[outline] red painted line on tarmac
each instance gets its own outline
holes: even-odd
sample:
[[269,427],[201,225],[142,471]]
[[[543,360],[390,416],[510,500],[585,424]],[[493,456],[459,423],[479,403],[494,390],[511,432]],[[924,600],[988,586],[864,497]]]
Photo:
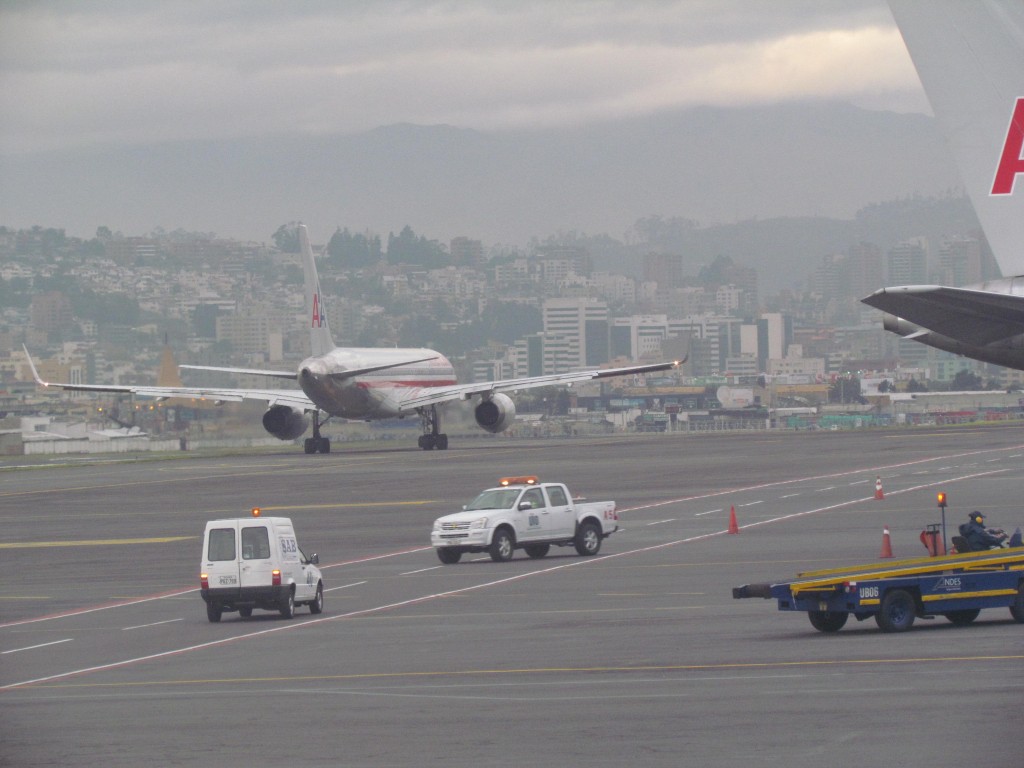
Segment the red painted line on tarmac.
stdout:
[[[78,616],[95,612],[131,606],[146,602],[180,596],[199,591],[199,587],[189,588],[182,587],[178,589],[121,601],[112,602],[26,619],[4,623],[0,623],[0,629]],[[323,570],[361,563],[429,550],[433,547],[418,547],[409,549],[319,566]]]

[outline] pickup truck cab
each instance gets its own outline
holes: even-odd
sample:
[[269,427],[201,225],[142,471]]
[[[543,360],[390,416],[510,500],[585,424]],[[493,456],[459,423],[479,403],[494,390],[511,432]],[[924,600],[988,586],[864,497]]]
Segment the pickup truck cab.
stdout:
[[224,611],[238,611],[242,617],[250,617],[254,608],[277,611],[285,618],[293,618],[295,605],[308,604],[311,613],[318,614],[323,611],[323,583],[317,554],[306,557],[298,545],[291,519],[282,517],[262,517],[257,507],[249,518],[225,519],[208,521],[205,528],[200,569],[201,595],[206,604],[208,621],[219,622]]
[[597,555],[603,539],[619,529],[615,501],[581,503],[574,500],[565,485],[558,483],[540,483],[536,476],[501,478],[498,486],[483,491],[460,512],[438,518],[434,523],[430,540],[443,564],[456,564],[464,553],[487,552],[495,562],[511,560],[515,550],[522,548],[530,558],[544,557],[552,546],[574,546],[579,555],[588,556]]

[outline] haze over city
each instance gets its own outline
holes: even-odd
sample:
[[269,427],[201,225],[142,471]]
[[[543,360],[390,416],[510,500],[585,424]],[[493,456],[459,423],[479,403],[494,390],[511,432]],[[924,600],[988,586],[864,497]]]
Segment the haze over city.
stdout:
[[[6,3],[0,12],[0,224],[60,226],[77,236],[91,237],[99,224],[140,235],[160,225],[264,242],[283,220],[306,220],[323,239],[338,225],[386,233],[407,224],[442,241],[461,233],[493,242],[516,242],[562,230],[606,231],[618,238],[641,215],[685,216],[710,223],[780,215],[850,216],[865,203],[920,192],[932,194],[958,182],[940,141],[927,143],[927,153],[894,139],[868,161],[863,178],[852,178],[856,153],[844,151],[852,132],[883,110],[887,137],[921,125],[927,102],[886,4],[785,1],[781,3],[691,2],[593,3],[383,3],[240,4],[102,2],[81,6]],[[887,178],[872,179],[871,174],[917,152]]]

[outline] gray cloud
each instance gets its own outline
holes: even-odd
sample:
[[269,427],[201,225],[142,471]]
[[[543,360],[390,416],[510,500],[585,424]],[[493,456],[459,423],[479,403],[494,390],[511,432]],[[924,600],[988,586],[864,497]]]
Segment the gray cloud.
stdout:
[[700,104],[732,105],[821,98],[850,100],[861,105],[919,112],[927,109],[913,70],[885,4],[878,2],[851,4],[837,0],[784,0],[761,4],[729,0],[688,0],[677,2],[255,2],[98,2],[86,4],[7,2],[0,6],[0,153],[9,154],[116,143],[139,144],[195,139],[350,133],[397,122],[442,123],[488,130],[579,124]]

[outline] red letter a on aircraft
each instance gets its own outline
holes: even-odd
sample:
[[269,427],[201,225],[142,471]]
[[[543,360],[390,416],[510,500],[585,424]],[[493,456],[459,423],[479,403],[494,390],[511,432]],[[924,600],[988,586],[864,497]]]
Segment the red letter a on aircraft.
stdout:
[[318,289],[313,295],[313,302],[311,323],[311,327],[321,327],[322,325],[320,314],[320,301],[319,303],[320,295]]
[[1024,98],[1018,98],[1010,124],[1001,156],[991,191],[991,195],[1009,195],[1013,193],[1014,183],[1017,175],[1024,173],[1024,158],[1021,153],[1024,148]]

